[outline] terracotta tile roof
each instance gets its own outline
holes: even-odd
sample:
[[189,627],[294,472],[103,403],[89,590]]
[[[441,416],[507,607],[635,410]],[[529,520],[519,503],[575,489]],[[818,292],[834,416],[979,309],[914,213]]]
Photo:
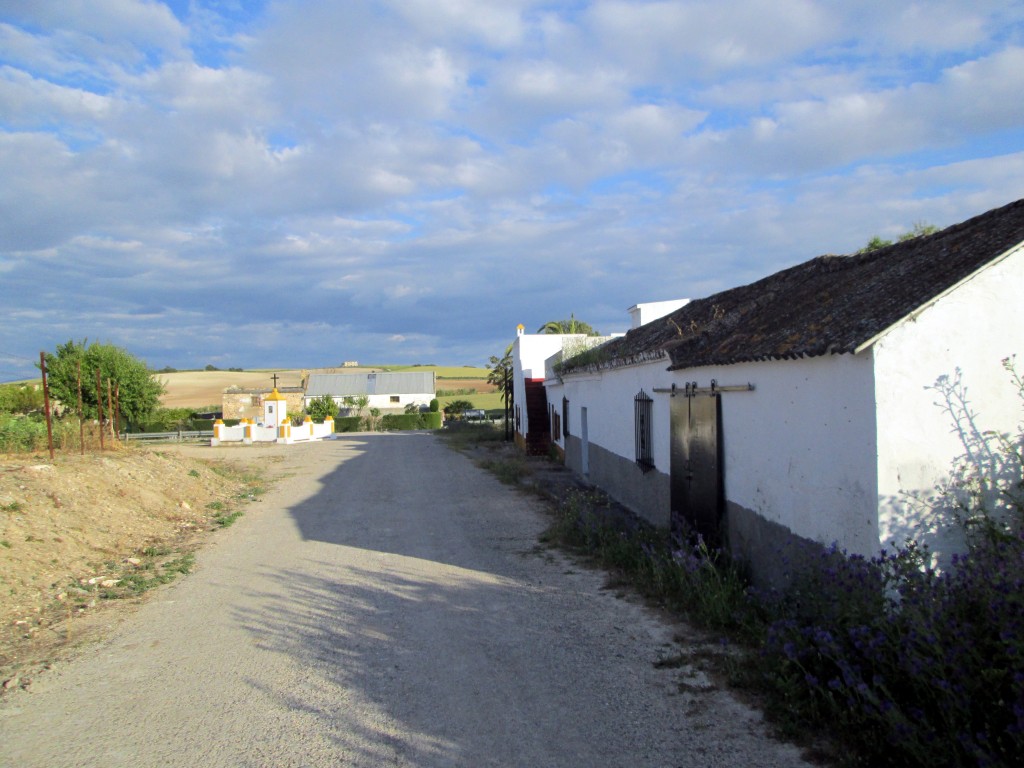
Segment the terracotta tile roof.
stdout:
[[[634,329],[602,346],[598,368],[627,365],[670,356],[670,369],[851,352],[1024,240],[1024,199],[932,234],[866,253],[847,256],[821,256],[748,285],[696,300],[667,316]],[[575,367],[569,362],[562,371],[596,367],[593,362]]]

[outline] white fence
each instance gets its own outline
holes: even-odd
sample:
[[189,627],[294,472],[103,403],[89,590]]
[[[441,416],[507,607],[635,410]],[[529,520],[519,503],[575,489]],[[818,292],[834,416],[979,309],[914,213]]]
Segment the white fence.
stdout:
[[255,424],[250,420],[245,420],[236,426],[226,426],[220,419],[215,422],[211,440],[211,447],[224,443],[239,442],[247,445],[258,442],[274,442],[288,444],[320,440],[331,436],[334,432],[334,420],[328,416],[322,423],[314,423],[308,415],[302,425],[294,426],[288,421],[277,427],[271,427]]

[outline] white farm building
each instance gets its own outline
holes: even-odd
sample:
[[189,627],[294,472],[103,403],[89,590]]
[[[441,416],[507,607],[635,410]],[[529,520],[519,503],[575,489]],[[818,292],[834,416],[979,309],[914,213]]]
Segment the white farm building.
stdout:
[[520,334],[514,345],[517,443],[542,450],[553,444],[567,466],[650,521],[664,527],[683,524],[724,545],[769,580],[783,551],[792,544],[834,545],[868,556],[890,543],[915,538],[943,554],[959,547],[957,533],[935,492],[959,465],[988,476],[1003,469],[986,463],[984,450],[993,433],[1012,433],[1022,421],[1021,400],[1002,361],[1024,351],[1024,199],[933,234],[865,253],[815,258],[751,284],[692,301],[578,356],[562,355],[560,337]]

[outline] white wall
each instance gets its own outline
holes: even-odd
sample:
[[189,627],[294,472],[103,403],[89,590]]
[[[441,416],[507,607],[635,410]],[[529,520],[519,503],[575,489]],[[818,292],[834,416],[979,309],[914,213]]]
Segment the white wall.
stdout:
[[668,363],[666,359],[657,362],[608,370],[598,374],[574,374],[563,377],[563,386],[554,403],[560,409],[562,395],[569,400],[570,418],[570,432],[578,433],[580,422],[580,407],[588,407],[588,439],[591,444],[600,446],[631,461],[635,461],[634,396],[642,389],[654,399],[652,418],[652,440],[655,468],[665,473],[669,472],[669,409],[667,396],[653,394],[652,388],[670,386],[673,378],[666,370]]
[[[410,394],[397,394],[398,402],[392,402],[390,394],[369,395],[367,408],[378,408],[382,410],[403,410],[407,404],[428,405],[435,396],[433,393],[414,393]],[[350,408],[354,411],[354,406],[346,405],[342,396],[334,396],[335,400],[342,412]],[[304,400],[304,406],[308,407],[313,398],[307,396]]]
[[520,426],[516,431],[525,436],[529,431],[526,401],[525,379],[545,379],[545,360],[562,349],[563,340],[566,336],[558,334],[519,334],[513,344],[512,353],[513,379],[513,401],[520,416]]
[[702,387],[714,377],[721,386],[749,383],[756,385],[753,392],[725,393],[721,396],[726,499],[778,524],[801,536],[826,545],[834,543],[854,553],[873,554],[879,550],[877,535],[875,432],[872,360],[868,355],[834,355],[803,359],[742,364],[682,374],[683,381],[695,378]]
[[[956,461],[966,453],[964,440],[942,405],[943,394],[931,388],[940,376],[948,376],[951,383],[961,370],[961,385],[976,419],[965,430],[968,444],[981,449],[986,430],[1011,431],[1024,419],[1022,404],[1000,360],[1017,353],[1019,370],[1024,370],[1024,323],[1020,322],[1024,290],[1024,253],[1018,252],[973,277],[909,321],[891,331],[876,343],[873,350],[876,368],[879,433],[878,455],[880,523],[884,540],[902,542],[907,536],[926,540],[939,555],[963,548],[959,528],[951,523],[949,514],[934,510],[936,484],[945,484]],[[973,463],[986,462],[984,449]]]
[[631,319],[631,328],[635,328],[667,315],[689,303],[691,299],[677,299],[666,301],[639,303],[628,309]]
[[877,552],[877,481],[874,443],[875,433],[872,360],[869,354],[739,364],[668,373],[666,361],[603,371],[602,375],[573,375],[564,377],[563,393],[570,401],[570,426],[579,424],[579,407],[587,406],[589,441],[632,461],[635,457],[633,399],[642,387],[654,400],[652,435],[655,469],[670,474],[670,395],[653,393],[654,388],[683,387],[690,380],[707,387],[714,378],[720,386],[754,384],[754,391],[722,394],[722,431],[726,499],[787,528],[799,536],[869,554]]

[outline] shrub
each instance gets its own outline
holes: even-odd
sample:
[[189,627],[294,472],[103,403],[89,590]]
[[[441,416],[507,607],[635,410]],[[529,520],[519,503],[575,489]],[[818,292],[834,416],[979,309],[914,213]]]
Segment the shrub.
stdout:
[[[47,450],[48,440],[45,418],[41,415],[15,416],[0,414],[0,453],[15,453]],[[79,424],[77,419],[55,419],[52,423],[54,447],[59,449],[76,448],[80,446]]]
[[416,413],[414,414],[387,414],[381,417],[381,430],[410,430],[441,429],[440,413]]
[[458,418],[467,410],[473,409],[473,403],[465,400],[454,400],[445,406],[443,410],[447,417]]
[[311,400],[304,411],[311,416],[316,421],[322,422],[328,417],[335,418],[338,414],[339,408],[337,403],[331,395],[322,395]]
[[335,419],[335,426],[334,428],[336,433],[357,432],[362,430],[362,418],[358,416],[349,416]]
[[44,398],[41,386],[34,384],[8,384],[0,386],[0,413],[26,414],[43,411],[44,405]]
[[1024,746],[1024,538],[1017,536],[979,542],[967,556],[956,558],[953,568],[941,574],[926,566],[927,554],[913,546],[869,560],[828,550],[784,596],[766,606],[775,618],[769,626],[760,667],[771,694],[774,712],[824,727],[850,741],[862,758],[872,765],[1016,765]]
[[436,398],[432,398],[429,404],[429,408],[430,412],[435,413],[439,412],[440,408],[439,404],[439,400]]

